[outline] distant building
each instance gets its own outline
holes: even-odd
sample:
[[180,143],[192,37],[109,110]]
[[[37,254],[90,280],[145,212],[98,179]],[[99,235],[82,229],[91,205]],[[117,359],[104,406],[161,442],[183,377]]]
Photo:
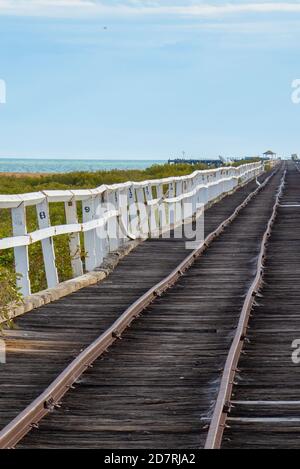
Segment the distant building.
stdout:
[[176,158],[174,159],[170,159],[168,160],[168,164],[187,164],[192,165],[203,164],[214,167],[219,167],[223,166],[224,163],[219,159],[190,159]]
[[277,155],[277,154],[270,150],[267,151],[263,154],[264,158],[275,159],[276,159]]

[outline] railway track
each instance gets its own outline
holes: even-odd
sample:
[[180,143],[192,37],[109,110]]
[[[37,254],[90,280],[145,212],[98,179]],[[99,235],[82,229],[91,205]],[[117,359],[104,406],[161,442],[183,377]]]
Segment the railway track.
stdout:
[[300,235],[298,227],[300,219],[300,176],[293,163],[289,163],[286,176],[286,181],[279,198],[272,222],[269,227],[268,243],[263,242],[261,247],[263,268],[259,267],[259,285],[255,285],[256,297],[252,307],[249,300],[245,301],[244,308],[251,307],[251,315],[245,336],[246,340],[240,342],[240,350],[234,346],[236,353],[232,368],[228,359],[209,432],[206,444],[206,448],[255,448],[290,449],[299,447],[300,435],[299,365],[300,323],[299,309],[300,301],[299,285],[300,261],[299,245]]
[[300,176],[293,164],[289,163],[284,186],[269,230],[268,243],[262,243],[261,250],[263,254],[263,269],[259,268],[259,284],[253,289],[257,292],[253,306],[249,300],[245,301],[244,308],[251,307],[251,315],[248,326],[244,333],[246,340],[240,342],[240,348],[232,346],[231,357],[235,348],[236,355],[233,363],[228,360],[206,443],[207,448],[249,448],[291,449],[299,447],[300,437],[300,401],[299,397],[300,371],[299,365],[300,323],[299,307],[300,303],[299,278],[300,270],[300,254],[299,250],[300,234],[299,228],[300,216]]
[[[218,390],[219,369],[223,364],[232,339],[246,291],[255,274],[255,263],[260,247],[260,242],[273,209],[275,192],[279,185],[282,171],[280,171],[252,193],[249,185],[230,199],[220,202],[219,210],[225,218],[221,218],[213,206],[214,216],[207,216],[208,228],[215,227],[203,247],[178,264],[172,273],[139,298],[140,289],[133,288],[136,297],[134,302],[128,292],[129,284],[125,284],[122,292],[129,304],[124,314],[109,328],[74,360],[47,389],[10,423],[6,421],[21,405],[11,404],[12,395],[7,392],[1,397],[13,408],[5,414],[1,405],[1,417],[7,424],[0,434],[1,448],[14,446],[21,440],[19,447],[110,447],[114,448],[157,447],[196,447],[204,443],[207,430],[203,427],[200,417],[207,415],[211,400]],[[104,281],[104,290],[93,291],[92,300],[96,301],[95,316],[99,311],[99,304],[106,294]],[[111,279],[105,284],[112,295],[119,291],[114,284]],[[149,284],[163,275],[163,268],[148,277]],[[77,386],[65,396],[62,407],[58,406],[60,400],[75,381]],[[74,308],[81,295],[92,289],[72,295]],[[47,376],[47,381],[58,370],[55,362]],[[175,264],[182,256],[182,248],[177,246]],[[50,351],[60,361],[61,348]],[[144,315],[127,330],[130,324],[142,311]],[[93,369],[87,369],[100,354],[103,359],[95,361]],[[42,379],[34,389],[44,389]],[[37,431],[38,421],[48,413]],[[120,268],[114,277],[125,275]],[[118,302],[119,297],[110,298],[110,303]],[[60,366],[70,357],[66,354]],[[109,353],[103,355],[110,345]],[[119,341],[121,334],[125,339]],[[23,438],[31,430],[30,434]]]

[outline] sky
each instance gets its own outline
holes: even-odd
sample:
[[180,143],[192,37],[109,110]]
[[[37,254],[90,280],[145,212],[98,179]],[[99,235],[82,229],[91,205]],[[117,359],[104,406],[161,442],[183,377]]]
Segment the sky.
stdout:
[[194,158],[219,156],[234,157],[260,154],[269,148],[284,156],[299,152],[300,105],[292,102],[292,82],[300,77],[300,2],[232,0],[226,1],[172,0],[0,0],[0,82],[6,86],[6,102],[0,105],[0,157],[132,159],[163,159],[181,155],[182,151]]

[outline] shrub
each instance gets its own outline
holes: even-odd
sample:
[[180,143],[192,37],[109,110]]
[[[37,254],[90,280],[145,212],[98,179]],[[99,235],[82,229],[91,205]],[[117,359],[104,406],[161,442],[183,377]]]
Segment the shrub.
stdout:
[[[0,319],[5,321],[9,326],[12,326],[12,322],[9,317],[10,309],[10,305],[19,306],[22,302],[22,297],[19,290],[16,286],[17,275],[10,270],[4,267],[0,267]],[[1,322],[0,327],[1,329]]]

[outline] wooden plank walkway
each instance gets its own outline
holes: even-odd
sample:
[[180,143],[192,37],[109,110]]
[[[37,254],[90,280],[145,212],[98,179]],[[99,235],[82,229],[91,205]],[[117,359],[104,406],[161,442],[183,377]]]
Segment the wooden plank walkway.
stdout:
[[[19,446],[24,447],[186,448],[194,448],[204,443],[206,432],[200,417],[207,418],[212,397],[217,393],[219,373],[228,349],[247,287],[254,273],[255,259],[274,201],[274,194],[280,178],[279,173],[213,244],[205,254],[173,289],[155,302],[103,359],[96,362],[95,367],[83,376],[77,389],[66,396],[63,407],[46,418],[38,431],[31,432]],[[104,329],[137,297],[175,267],[186,254],[182,240],[147,241],[123,261],[109,279],[97,286],[88,288],[56,303],[32,313],[18,321],[20,329],[17,334],[13,333],[9,354],[9,362],[1,379],[0,405],[2,425],[7,421],[53,378],[78,351],[84,343],[88,343]],[[255,186],[251,184],[225,199],[206,213],[206,232],[211,232],[245,197]],[[81,311],[85,311],[84,322]],[[24,354],[26,345],[29,351]],[[19,387],[16,396],[16,383]]]

